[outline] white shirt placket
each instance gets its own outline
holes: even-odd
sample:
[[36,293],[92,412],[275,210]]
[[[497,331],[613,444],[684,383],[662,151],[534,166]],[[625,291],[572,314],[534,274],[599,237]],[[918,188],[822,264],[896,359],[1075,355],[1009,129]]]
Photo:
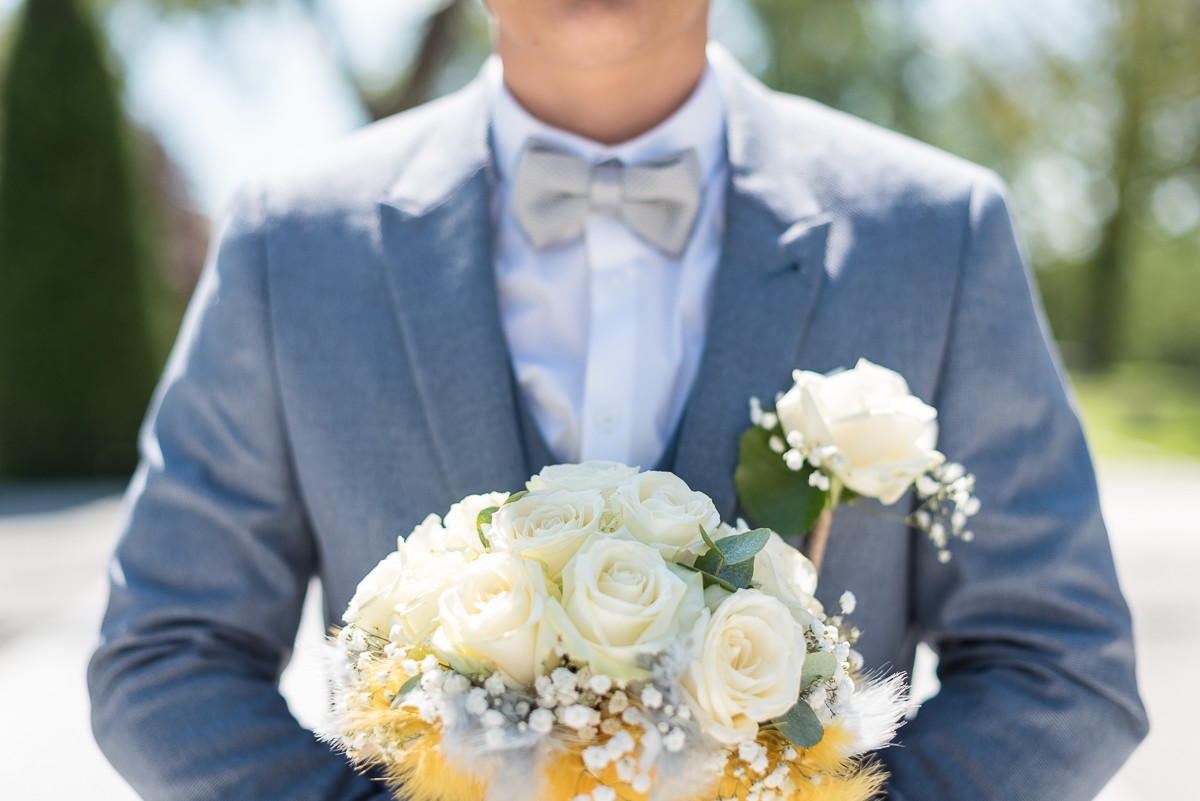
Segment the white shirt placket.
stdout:
[[[640,250],[638,240],[616,216],[600,212],[589,213],[584,240],[587,258],[589,311],[585,381],[581,422],[580,456],[582,460],[597,459],[628,460],[633,438],[632,425],[636,419],[634,381],[637,372],[638,290],[637,262]],[[598,171],[602,187],[604,179],[602,166]]]

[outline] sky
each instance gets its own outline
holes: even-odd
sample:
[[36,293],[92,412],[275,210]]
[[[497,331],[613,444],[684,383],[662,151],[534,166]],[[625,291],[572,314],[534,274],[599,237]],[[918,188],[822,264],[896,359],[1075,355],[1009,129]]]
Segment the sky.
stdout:
[[[202,18],[180,14],[166,21],[148,9],[146,0],[118,0],[106,23],[110,42],[124,73],[127,108],[133,119],[154,131],[183,172],[198,210],[218,218],[240,184],[260,172],[278,170],[337,140],[366,121],[346,82],[332,68],[336,38],[328,34],[333,25],[348,45],[359,74],[389,76],[409,58],[421,22],[438,0],[317,0],[326,17],[316,26],[294,0],[259,3],[247,10]],[[1028,32],[1033,25],[1041,39],[1065,48],[1088,46],[1086,31],[1078,23],[1088,0],[1016,0],[1004,5],[988,0],[925,0],[910,6],[923,16],[932,53],[949,53],[964,47],[985,47],[997,53],[997,69],[1029,47]],[[714,0],[712,31],[753,72],[765,47],[755,19],[737,0]],[[0,19],[9,17],[20,0],[0,0]]]

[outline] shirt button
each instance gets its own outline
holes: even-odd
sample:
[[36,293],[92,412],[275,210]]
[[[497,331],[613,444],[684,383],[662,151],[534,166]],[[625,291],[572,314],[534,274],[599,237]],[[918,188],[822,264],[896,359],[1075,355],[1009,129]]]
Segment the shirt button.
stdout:
[[596,425],[599,430],[607,432],[611,431],[616,427],[618,420],[618,416],[616,412],[611,409],[603,409],[594,414],[594,420]]

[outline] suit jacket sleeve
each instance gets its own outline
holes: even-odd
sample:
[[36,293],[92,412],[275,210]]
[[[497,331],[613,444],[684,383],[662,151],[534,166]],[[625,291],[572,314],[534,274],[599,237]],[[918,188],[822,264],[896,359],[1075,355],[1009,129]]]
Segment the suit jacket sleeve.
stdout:
[[141,436],[142,460],[129,491],[127,521],[112,564],[110,601],[89,673],[94,733],[104,753],[139,793],[149,800],[252,799],[368,799],[381,792],[292,718],[276,684],[291,652],[304,594],[315,565],[314,545],[294,482],[272,356],[263,221],[259,205],[248,196],[229,226],[200,283]]
[[891,774],[890,797],[899,801],[980,801],[984,799],[1081,801],[1094,797],[1148,730],[1136,688],[1130,618],[1116,579],[1088,450],[1047,338],[1044,321],[1016,242],[999,183],[989,175],[972,192],[955,306],[936,396],[941,422],[940,450],[975,473],[983,510],[972,520],[975,541],[953,547],[953,561],[943,566],[922,535],[915,550],[913,614],[922,637],[938,652],[941,690],[899,734],[900,746],[883,754]]

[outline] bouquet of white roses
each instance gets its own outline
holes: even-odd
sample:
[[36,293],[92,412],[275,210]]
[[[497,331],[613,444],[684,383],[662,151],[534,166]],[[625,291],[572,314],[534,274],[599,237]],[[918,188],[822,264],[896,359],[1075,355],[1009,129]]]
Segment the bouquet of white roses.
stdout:
[[[596,462],[550,467],[531,479],[525,492],[467,497],[441,517],[431,515],[362,581],[345,615],[346,626],[335,639],[341,669],[328,736],[359,764],[380,766],[399,797],[416,801],[602,801],[629,800],[852,801],[873,797],[884,781],[882,771],[861,758],[890,740],[905,710],[903,678],[868,681],[840,615],[829,616],[814,598],[816,572],[807,558],[770,530],[723,525],[711,500],[671,473],[639,472],[624,465]],[[845,594],[842,612],[852,611],[853,597]]]

